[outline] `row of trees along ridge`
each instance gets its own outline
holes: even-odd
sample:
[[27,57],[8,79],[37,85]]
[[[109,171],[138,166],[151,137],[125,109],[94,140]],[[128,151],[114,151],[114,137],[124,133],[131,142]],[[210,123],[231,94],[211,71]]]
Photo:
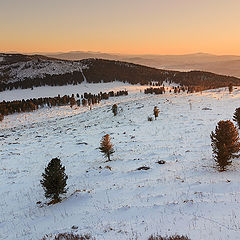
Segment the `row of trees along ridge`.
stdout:
[[[70,97],[69,95],[65,95],[61,98],[59,94],[57,97],[37,98],[30,99],[26,100],[6,101],[0,102],[0,121],[4,120],[4,116],[16,113],[27,112],[33,111],[46,106],[50,107],[59,106],[64,106],[68,105],[72,107],[77,104],[77,106],[81,106],[79,105],[85,106],[97,104],[102,100],[108,99],[110,97],[114,97],[119,96],[128,95],[128,91],[124,90],[123,90],[115,92],[111,91],[107,93],[105,92],[101,92],[97,94],[85,93],[81,96],[82,99],[75,100],[75,95],[73,93]],[[76,94],[77,98],[80,98],[79,94]]]

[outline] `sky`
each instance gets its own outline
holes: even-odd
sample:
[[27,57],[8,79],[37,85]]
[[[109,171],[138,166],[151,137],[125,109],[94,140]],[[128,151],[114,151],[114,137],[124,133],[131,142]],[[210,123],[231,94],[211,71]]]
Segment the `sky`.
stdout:
[[111,53],[134,54],[182,54],[200,52],[204,52],[221,55],[226,54],[240,55],[240,0],[0,0],[0,52],[7,52],[12,51],[24,53],[37,52],[95,51]]

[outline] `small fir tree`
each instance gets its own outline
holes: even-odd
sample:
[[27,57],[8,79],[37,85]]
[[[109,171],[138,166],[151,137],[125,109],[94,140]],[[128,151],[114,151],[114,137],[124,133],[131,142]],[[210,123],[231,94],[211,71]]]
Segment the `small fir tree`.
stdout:
[[240,108],[237,108],[234,113],[233,118],[233,122],[234,120],[237,124],[239,129],[240,129]]
[[113,144],[111,143],[109,134],[107,134],[104,136],[103,137],[100,143],[100,147],[99,148],[102,153],[103,153],[106,158],[108,158],[108,161],[112,161],[110,159],[110,155],[114,153]]
[[224,171],[227,165],[231,164],[231,158],[236,157],[235,153],[239,152],[240,148],[239,137],[238,130],[230,120],[226,120],[228,121],[219,121],[216,127],[215,132],[211,132],[211,135],[210,135],[212,143],[211,145],[213,149],[213,156],[215,160],[220,168],[220,170]]
[[115,117],[117,115],[118,109],[117,104],[114,104],[112,107],[112,111]]
[[59,196],[61,194],[63,194],[67,192],[66,185],[67,185],[66,180],[67,182],[68,177],[65,173],[65,167],[61,165],[61,160],[57,158],[53,158],[45,169],[45,173],[42,174],[43,179],[40,182],[45,192],[45,197],[47,198],[51,198],[54,202],[58,202],[61,200]]
[[230,93],[232,93],[233,89],[233,86],[231,82],[228,86],[229,92]]
[[154,113],[155,119],[155,121],[158,116],[159,114],[159,108],[158,110],[157,106],[155,106],[153,111]]

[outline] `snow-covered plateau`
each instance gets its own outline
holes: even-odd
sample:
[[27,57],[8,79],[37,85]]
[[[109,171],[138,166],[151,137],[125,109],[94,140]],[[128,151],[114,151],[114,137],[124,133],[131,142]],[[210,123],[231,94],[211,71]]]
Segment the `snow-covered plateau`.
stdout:
[[[75,86],[37,88],[33,90],[16,90],[0,93],[0,101],[35,97],[52,96],[75,93],[125,90],[129,90],[129,95],[104,100],[90,111],[87,107],[72,107],[66,106],[40,109],[34,112],[9,115],[0,124],[0,239],[9,240],[38,240],[47,235],[73,231],[80,234],[90,234],[98,240],[118,240],[133,239],[146,240],[152,234],[157,233],[163,236],[177,234],[186,235],[193,240],[212,240],[239,239],[240,231],[240,162],[236,158],[226,172],[219,172],[212,157],[210,135],[219,120],[231,119],[236,108],[240,106],[240,88],[235,88],[231,95],[225,88],[190,94],[184,93],[178,94],[168,93],[161,95],[145,95],[142,90],[147,86],[136,86],[120,83],[111,83],[107,84],[83,84]],[[54,205],[45,205],[46,201],[40,182],[44,168],[53,157],[59,157],[66,168],[68,191],[62,202]],[[115,151],[110,162],[106,161],[98,149],[101,138],[106,134],[110,134]],[[157,120],[148,121],[148,116],[152,116],[154,106],[158,106],[160,112]],[[114,118],[111,108],[114,103],[118,103],[119,113]],[[149,170],[135,170],[143,166],[151,167]],[[165,160],[166,164],[157,164],[158,160]]]

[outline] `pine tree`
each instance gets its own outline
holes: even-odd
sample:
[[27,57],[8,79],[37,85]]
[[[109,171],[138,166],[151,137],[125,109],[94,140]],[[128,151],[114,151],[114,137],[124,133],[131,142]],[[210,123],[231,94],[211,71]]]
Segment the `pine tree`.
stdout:
[[58,202],[61,200],[60,199],[59,195],[67,192],[66,185],[67,185],[66,180],[67,182],[68,177],[65,173],[65,167],[61,165],[61,160],[57,158],[53,158],[45,169],[45,173],[42,174],[43,179],[40,182],[45,192],[45,197],[47,198],[51,198],[54,202]]
[[239,152],[240,148],[239,137],[238,130],[230,120],[226,120],[228,121],[219,121],[216,127],[215,132],[211,132],[211,135],[210,135],[212,143],[211,145],[213,149],[213,156],[215,160],[220,168],[220,170],[224,171],[226,166],[230,164],[231,164],[231,158],[236,157],[235,153]]
[[233,86],[231,82],[228,86],[229,92],[230,93],[232,93],[233,89]]
[[240,129],[240,108],[237,108],[234,113],[233,118],[233,122],[234,120],[237,124],[239,129]]
[[155,119],[155,121],[158,116],[159,114],[159,108],[158,110],[157,106],[155,106],[153,111],[154,113]]
[[71,97],[70,100],[70,107],[72,108],[76,103],[76,101],[74,97]]
[[108,161],[112,161],[110,159],[110,155],[114,153],[113,144],[111,144],[110,137],[108,133],[107,135],[103,136],[103,137],[100,143],[100,147],[99,148],[102,153],[103,153],[106,158],[108,158]]
[[117,115],[118,109],[117,104],[114,104],[112,107],[112,111],[115,117]]

